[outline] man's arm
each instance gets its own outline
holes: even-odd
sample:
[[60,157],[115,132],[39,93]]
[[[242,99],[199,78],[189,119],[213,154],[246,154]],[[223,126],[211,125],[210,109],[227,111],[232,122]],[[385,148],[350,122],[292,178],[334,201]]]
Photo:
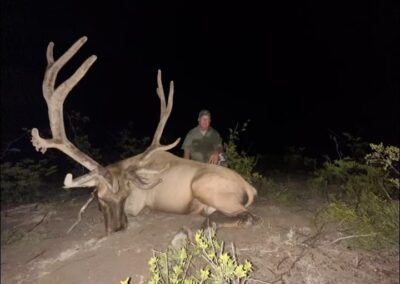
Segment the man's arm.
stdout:
[[217,164],[219,160],[219,154],[223,152],[222,141],[222,139],[218,132],[215,130],[214,129],[215,133],[215,140],[216,142],[214,147],[214,151],[211,155],[209,159],[209,163],[213,164]]

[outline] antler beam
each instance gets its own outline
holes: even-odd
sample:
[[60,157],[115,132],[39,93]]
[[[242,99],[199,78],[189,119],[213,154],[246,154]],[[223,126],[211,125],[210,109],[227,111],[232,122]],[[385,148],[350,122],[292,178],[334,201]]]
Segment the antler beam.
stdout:
[[59,59],[55,60],[53,55],[54,43],[50,42],[47,48],[47,66],[42,87],[43,91],[43,95],[46,101],[48,108],[48,113],[51,132],[53,137],[50,139],[45,139],[40,136],[37,128],[33,128],[31,132],[32,136],[32,143],[36,150],[45,153],[48,148],[55,148],[61,151],[86,168],[91,171],[98,170],[104,172],[108,172],[105,168],[81,151],[68,140],[65,130],[63,112],[63,105],[66,98],[69,93],[73,88],[85,75],[97,58],[95,55],[90,56],[69,78],[57,87],[54,87],[58,73],[61,69],[77,52],[87,40],[85,36],[76,41]]

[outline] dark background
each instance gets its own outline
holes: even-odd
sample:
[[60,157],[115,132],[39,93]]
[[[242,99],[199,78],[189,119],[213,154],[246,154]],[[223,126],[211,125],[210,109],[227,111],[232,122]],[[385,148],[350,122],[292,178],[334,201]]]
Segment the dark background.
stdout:
[[[98,59],[86,75],[70,94],[64,106],[66,113],[74,110],[90,117],[89,138],[94,145],[101,147],[110,142],[108,138],[127,126],[131,120],[138,137],[152,136],[159,118],[159,102],[155,92],[157,69],[162,69],[165,89],[170,79],[175,81],[175,96],[174,107],[164,133],[168,142],[185,135],[188,130],[197,124],[197,115],[200,109],[207,108],[212,112],[213,125],[224,138],[235,124],[251,119],[247,130],[242,137],[242,142],[251,153],[281,153],[290,145],[305,147],[311,152],[322,155],[336,150],[329,134],[346,132],[370,142],[383,142],[387,144],[399,144],[399,65],[400,43],[399,7],[388,1],[272,1],[259,4],[244,2],[220,4],[204,1],[191,2],[159,1],[119,1],[86,3],[82,1],[47,1],[3,0],[1,5],[1,131],[3,144],[22,134],[22,128],[48,128],[47,109],[40,89],[46,64],[46,49],[49,41],[55,41],[55,57],[59,57],[70,45],[83,35],[88,36],[88,41],[60,74],[58,83],[68,77],[90,54],[96,54]],[[29,145],[24,151],[29,155],[35,150]]]

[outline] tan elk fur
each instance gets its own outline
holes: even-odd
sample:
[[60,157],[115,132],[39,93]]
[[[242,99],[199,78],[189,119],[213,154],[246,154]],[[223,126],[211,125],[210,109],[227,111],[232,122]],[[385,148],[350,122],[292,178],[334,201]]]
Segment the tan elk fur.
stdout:
[[253,202],[257,192],[255,188],[233,170],[221,166],[197,162],[181,158],[167,151],[179,144],[179,139],[168,145],[163,145],[159,142],[164,128],[172,109],[174,85],[171,81],[167,103],[162,85],[160,70],[157,77],[157,94],[160,99],[161,106],[160,119],[152,143],[143,153],[104,167],[79,150],[69,141],[65,132],[63,118],[63,104],[69,92],[86,73],[95,60],[95,56],[89,57],[73,75],[59,86],[55,88],[55,83],[58,72],[79,49],[86,42],[87,38],[82,37],[65,53],[56,61],[53,57],[53,50],[54,44],[50,43],[47,50],[47,60],[48,64],[43,83],[43,94],[47,104],[52,135],[52,139],[43,139],[36,128],[32,129],[32,143],[38,151],[45,153],[48,148],[56,148],[63,152],[88,169],[89,173],[80,177],[74,178],[68,173],[63,183],[65,188],[86,187],[95,187],[100,207],[105,219],[106,232],[109,233],[126,228],[127,224],[126,214],[137,216],[145,206],[160,211],[183,214],[196,213],[207,216],[217,211],[229,216],[253,216],[246,210]]

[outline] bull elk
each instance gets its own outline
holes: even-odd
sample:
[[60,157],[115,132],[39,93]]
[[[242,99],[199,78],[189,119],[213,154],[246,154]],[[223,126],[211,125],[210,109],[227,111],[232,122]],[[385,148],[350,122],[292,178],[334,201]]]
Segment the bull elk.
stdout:
[[253,202],[257,193],[256,189],[237,173],[230,169],[221,166],[202,163],[181,158],[167,152],[179,143],[180,137],[174,143],[167,145],[160,145],[160,139],[173,105],[174,84],[170,82],[168,98],[166,102],[161,76],[162,71],[158,70],[156,91],[161,103],[160,119],[151,144],[143,153],[104,167],[81,151],[69,141],[66,135],[63,118],[63,104],[68,94],[86,73],[95,61],[97,56],[92,55],[78,68],[72,76],[56,87],[55,82],[59,71],[77,52],[87,40],[87,37],[82,37],[73,44],[62,56],[55,60],[53,54],[54,43],[50,42],[47,48],[47,65],[43,82],[43,95],[48,107],[48,113],[52,138],[48,139],[41,138],[37,128],[32,128],[32,143],[36,150],[45,153],[48,148],[57,148],[90,171],[85,175],[75,178],[69,172],[65,177],[64,188],[95,187],[94,192],[97,197],[99,205],[104,217],[106,234],[127,228],[127,213],[136,217],[145,207],[166,212],[182,214],[199,213],[208,216],[216,211],[228,216],[238,216],[244,220],[255,218],[247,209]]

